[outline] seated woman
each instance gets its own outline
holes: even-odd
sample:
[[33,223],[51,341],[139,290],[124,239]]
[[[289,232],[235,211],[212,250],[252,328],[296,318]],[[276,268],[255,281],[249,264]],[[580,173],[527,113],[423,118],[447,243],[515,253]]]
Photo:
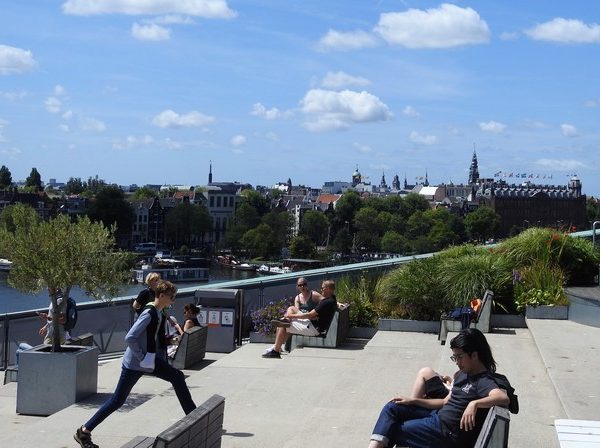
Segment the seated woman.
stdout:
[[197,316],[200,310],[194,303],[189,303],[184,306],[184,324],[182,328],[174,317],[170,316],[167,322],[168,324],[174,331],[167,331],[167,353],[170,358],[173,358],[177,349],[179,339],[185,331],[196,326],[200,326]]

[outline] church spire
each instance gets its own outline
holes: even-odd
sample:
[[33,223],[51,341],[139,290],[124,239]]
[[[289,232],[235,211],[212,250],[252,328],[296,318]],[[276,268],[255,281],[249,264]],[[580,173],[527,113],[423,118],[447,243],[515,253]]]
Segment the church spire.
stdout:
[[208,184],[211,184],[212,182],[212,161],[209,161],[209,171],[208,180]]
[[477,183],[479,179],[478,162],[476,152],[474,147],[472,159],[469,170],[469,178],[468,183],[472,185],[473,184]]

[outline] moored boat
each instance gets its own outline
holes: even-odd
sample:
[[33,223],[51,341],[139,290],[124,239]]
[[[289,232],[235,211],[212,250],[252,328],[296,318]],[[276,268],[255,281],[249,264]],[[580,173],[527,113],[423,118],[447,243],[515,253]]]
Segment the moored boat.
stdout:
[[292,271],[289,267],[271,266],[270,266],[263,264],[257,270],[258,273],[264,275],[272,275],[283,274],[292,272]]
[[9,272],[12,266],[12,262],[6,259],[0,258],[0,272]]
[[147,274],[154,272],[160,274],[162,279],[174,282],[201,282],[209,280],[209,268],[207,267],[208,261],[205,259],[191,259],[183,260],[172,258],[167,258],[156,257],[150,262],[143,262],[139,268],[132,269],[132,273],[135,281],[142,284]]

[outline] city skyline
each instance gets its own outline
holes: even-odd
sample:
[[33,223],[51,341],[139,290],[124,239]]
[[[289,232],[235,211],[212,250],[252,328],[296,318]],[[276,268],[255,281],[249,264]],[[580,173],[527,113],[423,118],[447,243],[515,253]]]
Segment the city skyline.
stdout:
[[35,166],[44,180],[96,176],[121,185],[169,184],[202,185],[207,182],[209,159],[213,164],[214,180],[269,185],[292,178],[293,183],[319,187],[326,181],[348,181],[357,166],[367,181],[378,185],[384,172],[389,186],[395,174],[413,184],[427,173],[430,184],[466,183],[472,152],[476,149],[481,177],[564,185],[574,173],[581,179],[584,194],[600,196],[599,166],[592,156],[599,144],[600,95],[599,74],[600,14],[584,2],[452,2],[388,0],[370,2],[306,0],[302,2],[201,0],[180,1],[77,0],[28,2],[4,1],[0,24],[0,161],[9,168],[15,181],[25,179]]

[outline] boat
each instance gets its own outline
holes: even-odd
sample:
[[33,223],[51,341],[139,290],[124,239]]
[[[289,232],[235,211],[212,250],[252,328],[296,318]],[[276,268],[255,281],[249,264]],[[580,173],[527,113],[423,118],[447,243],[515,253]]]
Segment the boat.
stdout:
[[147,274],[154,272],[160,274],[162,279],[174,282],[198,282],[209,281],[209,275],[208,260],[202,258],[198,259],[189,258],[184,260],[172,258],[155,257],[151,260],[142,262],[139,268],[132,269],[134,281],[139,283],[143,283]]
[[6,259],[0,258],[0,272],[9,272],[12,266],[12,262]]
[[258,265],[241,262],[232,255],[218,255],[217,258],[217,263],[223,266],[225,266],[235,270],[248,271],[257,271]]
[[264,275],[272,275],[283,274],[292,272],[291,268],[287,267],[273,266],[269,266],[264,264],[258,267],[257,271],[258,273]]

